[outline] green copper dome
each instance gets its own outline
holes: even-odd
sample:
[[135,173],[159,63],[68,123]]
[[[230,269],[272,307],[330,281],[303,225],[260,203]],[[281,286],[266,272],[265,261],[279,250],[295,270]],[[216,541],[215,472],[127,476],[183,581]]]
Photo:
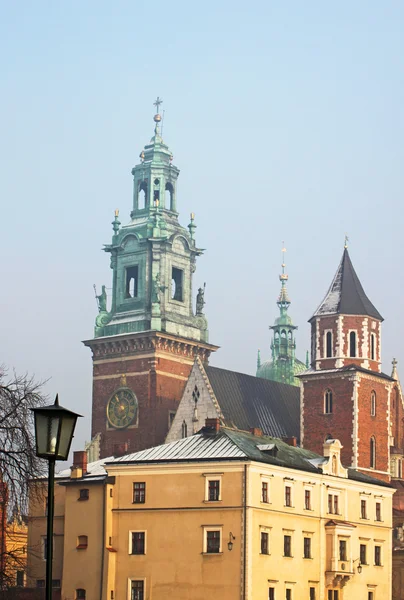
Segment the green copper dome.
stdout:
[[[309,368],[302,362],[295,357],[296,341],[295,343],[294,332],[297,328],[293,323],[292,319],[287,311],[291,303],[287,292],[286,283],[289,277],[285,272],[285,264],[283,260],[282,265],[282,272],[279,278],[281,282],[281,291],[277,303],[280,314],[275,320],[274,325],[269,327],[273,332],[273,337],[270,345],[272,357],[261,364],[260,352],[258,355],[256,376],[270,380],[272,380],[291,385],[299,386],[299,381],[296,376]],[[284,247],[282,252],[286,251]]]

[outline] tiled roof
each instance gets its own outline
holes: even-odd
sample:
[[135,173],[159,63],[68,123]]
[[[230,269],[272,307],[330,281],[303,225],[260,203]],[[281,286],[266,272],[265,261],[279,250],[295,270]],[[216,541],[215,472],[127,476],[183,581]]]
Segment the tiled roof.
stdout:
[[307,377],[314,375],[321,375],[334,373],[347,372],[351,371],[354,372],[359,372],[373,376],[378,376],[384,379],[391,381],[395,381],[395,379],[388,375],[382,372],[376,372],[362,367],[358,365],[353,364],[349,364],[339,368],[331,369],[318,370],[311,368],[305,371],[305,372],[296,376],[300,379],[304,379]]
[[[223,461],[233,460],[244,461],[250,460],[315,473],[321,473],[321,466],[315,466],[315,459],[324,458],[317,454],[299,447],[291,446],[279,439],[267,436],[255,436],[247,432],[235,430],[225,427],[220,428],[219,432],[214,432],[211,428],[204,427],[200,432],[189,437],[156,447],[113,459],[107,459],[107,465],[132,464],[146,464],[188,462]],[[390,485],[348,468],[348,478],[366,483],[391,487]]]
[[312,317],[330,314],[363,315],[367,315],[382,321],[383,318],[371,302],[366,295],[352,264],[347,248],[345,248],[339,267],[328,291],[325,297]]
[[226,426],[247,430],[251,427],[260,427],[264,433],[278,438],[283,437],[300,437],[300,391],[298,387],[277,382],[208,365],[205,369],[209,381],[224,417]]

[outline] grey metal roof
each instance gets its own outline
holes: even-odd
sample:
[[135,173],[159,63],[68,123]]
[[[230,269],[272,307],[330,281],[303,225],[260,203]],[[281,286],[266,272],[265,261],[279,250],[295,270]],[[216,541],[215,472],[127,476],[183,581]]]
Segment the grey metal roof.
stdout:
[[371,302],[366,295],[352,264],[347,248],[345,248],[341,261],[327,294],[314,314],[312,318],[317,316],[331,314],[362,315],[366,315],[382,321],[383,318]]
[[[208,427],[203,427],[200,432],[189,437],[156,447],[113,459],[108,461],[107,465],[172,463],[179,462],[193,462],[239,460],[244,461],[249,460],[316,473],[322,473],[321,466],[326,459],[315,453],[298,447],[291,446],[281,440],[267,436],[259,437],[246,432],[223,427],[217,432]],[[388,483],[383,482],[348,468],[348,478],[364,482],[391,487]],[[270,455],[267,451],[268,447],[277,448],[275,453]]]
[[260,427],[265,434],[278,438],[295,436],[298,440],[300,436],[300,391],[298,387],[260,378],[253,376],[206,365],[205,370],[214,393],[224,416],[226,425],[230,427],[235,427],[242,430],[247,430],[252,427]]
[[[115,457],[111,456],[87,464],[87,473],[82,477],[87,478],[95,478],[105,476],[106,472],[104,467],[105,463],[111,461]],[[70,466],[68,469],[65,469],[59,472],[54,476],[57,478],[70,478],[71,472]]]

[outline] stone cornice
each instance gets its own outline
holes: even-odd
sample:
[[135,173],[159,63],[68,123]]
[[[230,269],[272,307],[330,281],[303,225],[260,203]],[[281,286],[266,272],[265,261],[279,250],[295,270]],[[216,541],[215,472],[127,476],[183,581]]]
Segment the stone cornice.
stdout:
[[141,354],[152,351],[161,351],[190,358],[200,357],[202,361],[207,360],[212,352],[216,351],[219,347],[214,345],[200,341],[183,338],[162,332],[154,331],[147,331],[128,334],[123,334],[115,336],[107,336],[83,341],[84,345],[91,348],[93,354],[93,358],[98,358],[115,357],[121,355],[134,355]]

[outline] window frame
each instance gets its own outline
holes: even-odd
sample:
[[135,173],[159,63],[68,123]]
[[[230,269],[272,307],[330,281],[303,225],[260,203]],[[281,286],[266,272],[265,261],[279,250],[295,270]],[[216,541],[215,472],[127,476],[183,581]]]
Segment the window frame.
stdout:
[[[146,552],[147,534],[146,530],[130,530],[129,533],[129,544],[128,553],[132,556],[141,556],[146,555]],[[133,551],[134,547],[134,543],[133,536],[135,534],[143,534],[143,552],[135,552]]]
[[77,538],[77,542],[76,549],[87,549],[88,547],[88,536],[86,535],[78,535]]
[[324,399],[324,406],[323,408],[324,414],[333,414],[334,403],[333,392],[331,388],[327,388],[324,392],[323,401]]
[[[146,502],[146,482],[142,481],[143,482],[133,482],[133,486],[132,493],[133,491],[132,503],[135,504],[145,504]],[[137,485],[143,485],[143,491],[141,488],[137,489],[136,488]],[[135,499],[137,498],[137,492],[139,495],[139,499]]]
[[348,540],[344,538],[339,538],[338,541],[338,553],[339,561],[342,562],[347,562],[348,560]]
[[[223,525],[203,526],[203,555],[219,555],[223,554]],[[208,533],[212,532],[219,532],[219,549],[216,553],[208,550]]]
[[367,498],[360,497],[360,518],[363,520],[368,520],[368,516]]
[[[340,515],[342,514],[340,508],[341,510],[340,503],[340,494],[335,491],[328,491],[327,502],[327,514]],[[330,512],[330,505],[332,510]],[[331,503],[330,501],[331,498]]]
[[86,600],[86,589],[82,588],[76,588],[75,592],[75,596],[76,600]]
[[[284,536],[283,545],[283,557],[292,558],[293,558],[292,549],[292,537],[291,533],[284,533],[283,538]],[[287,549],[289,553],[286,553]]]
[[384,521],[383,520],[382,515],[382,502],[378,500],[375,503],[375,521],[380,522]]
[[269,549],[269,532],[264,530],[265,529],[260,529],[260,554],[264,555],[268,555],[270,554]]
[[[289,508],[293,508],[294,507],[293,498],[293,487],[290,482],[284,484],[284,506]],[[289,490],[289,492],[286,491]]]
[[303,540],[303,558],[306,559],[312,559],[312,540],[311,536],[304,535]]
[[133,596],[133,592],[132,585],[134,583],[142,583],[142,598],[140,598],[140,600],[145,600],[146,598],[146,578],[140,577],[132,577],[128,579],[128,596],[129,600],[132,600]]
[[[324,358],[333,358],[333,333],[332,329],[328,329],[324,331]],[[329,342],[330,339],[330,344]]]
[[[212,474],[206,473],[208,474],[204,474],[205,480],[205,496],[204,501],[206,502],[213,503],[222,502],[222,475],[213,473]],[[217,499],[210,499],[210,482],[218,482],[218,486],[219,492]]]
[[[351,358],[359,358],[358,355],[358,339],[357,330],[349,330],[348,334],[348,357]],[[355,337],[354,354],[352,354],[352,335],[353,333]]]
[[313,510],[312,507],[312,499],[311,494],[312,490],[309,488],[305,487],[304,490],[304,510]]
[[382,552],[382,546],[379,544],[375,544],[374,549],[374,566],[378,566],[382,567],[383,565]]
[[[270,502],[270,483],[269,479],[265,478],[261,478],[261,503],[265,504],[269,504]],[[264,495],[264,486],[266,486],[266,490]]]
[[368,564],[367,559],[367,544],[363,543],[360,543],[359,552],[359,564],[362,565],[366,565]]
[[376,404],[377,396],[375,390],[373,390],[371,391],[370,400],[370,415],[373,417],[377,416],[376,415]]
[[275,587],[273,586],[269,586],[268,591],[268,600],[275,600]]
[[369,442],[370,466],[371,469],[376,469],[376,440],[374,435],[373,434],[370,438]]
[[371,332],[370,339],[370,360],[376,361],[377,360],[376,357],[377,356],[376,349],[376,334],[373,332]]
[[88,501],[89,499],[89,489],[87,488],[80,488],[79,490],[79,494],[78,501]]
[[[170,297],[170,301],[178,302],[182,304],[185,302],[184,284],[185,278],[185,270],[177,266],[171,265],[171,287],[174,283],[174,294],[171,289]],[[179,274],[179,279],[177,282],[177,274]]]

